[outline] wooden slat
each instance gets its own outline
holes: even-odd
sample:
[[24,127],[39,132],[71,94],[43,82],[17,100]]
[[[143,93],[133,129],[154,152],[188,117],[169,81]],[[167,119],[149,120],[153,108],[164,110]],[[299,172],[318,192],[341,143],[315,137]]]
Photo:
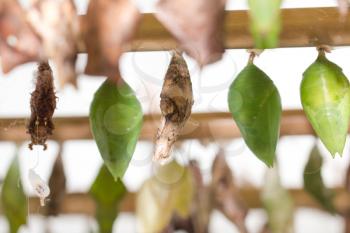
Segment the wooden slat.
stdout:
[[[279,47],[304,47],[325,44],[332,46],[339,46],[350,45],[350,13],[344,21],[341,21],[339,17],[338,8],[309,8],[287,9],[282,9],[282,16],[283,22],[282,26],[283,30],[280,37],[280,43]],[[174,48],[177,43],[169,33],[152,14],[144,14],[141,24],[132,43],[131,44],[129,50],[134,51],[153,51],[168,50]],[[224,44],[227,49],[245,48],[253,48],[254,46],[252,38],[249,31],[249,21],[248,12],[244,10],[238,11],[227,11],[224,26],[225,33]]]
[[[232,118],[230,113],[196,113],[191,116],[190,120],[186,125],[184,131],[179,139],[227,139],[240,137],[240,133]],[[50,139],[60,141],[71,140],[92,139],[88,117],[69,117],[65,118],[54,118],[55,127],[54,134]],[[314,134],[313,130],[306,118],[302,110],[289,110],[283,112],[281,124],[281,135],[305,135]],[[25,125],[26,119],[22,118],[12,119],[0,119],[0,141],[8,141],[21,142],[29,140],[29,136],[26,132]],[[160,121],[160,115],[148,115],[144,117],[144,122],[140,136],[140,140],[145,140],[152,141],[156,134]]]
[[[94,215],[95,211],[95,205],[93,200],[88,194],[78,193],[74,193],[66,195],[62,202],[60,210],[60,214],[79,214]],[[290,189],[289,191],[294,200],[295,206],[299,208],[303,207],[308,208],[321,209],[320,205],[307,193],[301,189]],[[336,193],[334,200],[334,204],[338,212],[342,214],[349,213],[350,205],[350,194],[345,190],[341,188],[336,188],[332,190]],[[262,208],[260,197],[260,190],[253,188],[245,188],[240,190],[241,196],[249,208]],[[129,193],[125,198],[121,204],[120,209],[123,212],[135,212],[135,193]],[[43,208],[40,208],[39,199],[31,196],[29,203],[31,213],[45,213]]]

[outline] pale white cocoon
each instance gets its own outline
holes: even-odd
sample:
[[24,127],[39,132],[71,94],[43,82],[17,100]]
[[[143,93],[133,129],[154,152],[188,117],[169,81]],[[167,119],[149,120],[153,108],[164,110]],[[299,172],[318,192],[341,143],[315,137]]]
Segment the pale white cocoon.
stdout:
[[30,183],[34,190],[36,195],[40,198],[40,202],[41,206],[44,206],[45,204],[45,200],[50,194],[50,189],[49,187],[43,179],[32,169],[30,169],[29,172],[28,176]]

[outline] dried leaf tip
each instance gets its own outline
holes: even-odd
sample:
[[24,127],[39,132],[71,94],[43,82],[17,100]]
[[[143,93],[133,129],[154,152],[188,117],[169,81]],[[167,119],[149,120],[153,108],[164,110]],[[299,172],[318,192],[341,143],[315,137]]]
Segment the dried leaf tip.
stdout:
[[214,204],[215,208],[219,210],[232,222],[233,222],[241,233],[248,233],[245,223],[246,218],[248,210],[240,195],[239,194],[237,186],[235,184],[233,175],[231,170],[226,160],[224,150],[220,149],[213,163],[212,170],[212,180],[211,187]]
[[60,86],[64,87],[68,82],[76,87],[76,76],[75,67],[78,50],[78,45],[80,37],[80,26],[79,19],[75,5],[73,0],[62,0],[58,1],[44,0],[33,0],[31,6],[28,11],[27,18],[32,27],[41,38],[46,58],[50,58],[57,68],[57,72],[59,80]]
[[173,145],[177,139],[190,115],[193,103],[193,99],[192,86],[188,69],[185,61],[180,52],[175,50],[173,51],[173,55],[165,77],[160,97],[161,97],[160,106],[162,117],[162,124],[157,133],[156,142],[155,153],[153,158],[155,161],[159,161],[168,159]]
[[60,206],[66,193],[66,179],[62,158],[63,145],[64,144],[60,143],[57,157],[52,169],[51,176],[50,176],[48,184],[50,189],[50,202],[47,203],[46,211],[45,214],[49,216],[54,216],[58,215],[60,210]]
[[328,45],[318,45],[320,46],[316,46],[318,47],[316,48],[319,53],[324,53],[322,54],[328,53],[332,53],[330,52],[334,49],[330,46]]
[[141,15],[134,1],[128,0],[102,0],[90,0],[85,20],[87,26],[84,37],[88,58],[87,64],[84,72],[89,75],[95,75],[112,76],[119,71],[119,59],[133,37],[136,31],[140,21]]
[[189,1],[185,0],[179,0],[175,1],[171,0],[159,0],[156,6],[156,17],[169,31],[176,39],[183,50],[190,56],[196,60],[201,67],[208,64],[213,63],[221,59],[224,52],[223,41],[223,28],[222,28],[225,15],[225,8],[226,0],[193,0]]
[[24,10],[18,1],[14,0],[0,0],[0,52],[2,70],[5,74],[10,71],[17,66],[24,63],[31,61],[35,61],[40,59],[43,53],[40,39],[33,30],[30,26],[26,19],[26,15]]
[[338,6],[340,17],[341,20],[344,21],[346,20],[346,17],[348,13],[349,3],[349,1],[347,0],[338,0]]
[[30,107],[31,105],[31,116],[29,122],[27,126],[27,133],[31,135],[31,143],[29,144],[29,148],[32,149],[33,145],[40,145],[44,146],[45,151],[47,147],[46,142],[48,135],[52,135],[52,133],[54,126],[52,119],[53,114],[56,107],[56,98],[54,87],[54,82],[51,69],[48,62],[41,62],[38,66],[38,70],[36,76],[36,85],[35,89],[31,94]]

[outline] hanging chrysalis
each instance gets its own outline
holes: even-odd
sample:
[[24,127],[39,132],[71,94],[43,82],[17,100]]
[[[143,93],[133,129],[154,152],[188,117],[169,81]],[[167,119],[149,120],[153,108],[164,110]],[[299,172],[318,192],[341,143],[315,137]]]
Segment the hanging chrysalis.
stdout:
[[250,25],[250,29],[255,42],[255,47],[260,49],[269,48],[275,48],[278,44],[280,31],[281,31],[281,12],[280,8],[281,6],[282,0],[248,0],[249,7]]
[[279,171],[277,165],[275,167],[266,171],[264,185],[261,192],[260,197],[262,205],[266,212],[268,219],[268,227],[271,233],[290,233],[294,232],[294,214],[295,210],[294,206],[294,202],[289,192],[283,187],[281,183]]
[[31,185],[34,190],[36,195],[39,197],[41,206],[45,206],[45,200],[50,194],[50,189],[49,187],[43,179],[32,169],[30,169],[28,175],[29,180]]
[[2,183],[1,192],[0,202],[1,208],[1,214],[7,218],[10,233],[15,233],[19,232],[19,228],[27,223],[27,219],[28,207],[27,198],[24,192],[23,187],[21,180],[21,175],[19,162],[18,155],[18,149],[16,149],[16,153],[14,158],[12,162]]
[[176,51],[175,50],[165,77],[160,97],[161,97],[160,105],[162,116],[162,123],[157,133],[154,160],[157,161],[164,160],[168,158],[172,147],[178,137],[190,115],[193,103],[192,85],[189,72],[185,61],[180,52]]
[[247,65],[238,75],[231,85],[228,94],[228,103],[230,111],[239,129],[244,140],[251,151],[262,161],[269,167],[273,166],[275,156],[275,152],[279,136],[280,121],[282,109],[280,96],[278,91],[272,80],[260,69],[252,62],[256,52],[251,52],[251,58]]
[[162,232],[171,221],[174,215],[175,216],[185,219],[190,216],[193,202],[194,188],[194,181],[192,176],[188,167],[183,167],[174,160],[173,161],[163,166],[156,166],[154,176],[145,181],[136,196],[136,215],[138,220],[138,232],[147,233]]
[[113,227],[115,220],[118,216],[119,212],[119,208],[117,208],[127,193],[127,189],[121,179],[115,180],[107,167],[103,165],[100,170],[90,189],[89,194],[93,199],[96,207],[96,213],[95,217],[99,228],[99,233],[109,233],[113,232]]
[[90,121],[92,133],[104,162],[104,163],[115,179],[122,178],[127,169],[130,162],[136,146],[141,129],[143,120],[143,115],[141,105],[130,86],[122,80],[120,74],[115,75],[115,80],[121,80],[118,84],[108,79],[102,84],[95,94],[90,109]]
[[323,159],[316,145],[315,145],[313,149],[311,150],[308,161],[304,169],[303,175],[304,185],[304,190],[314,199],[327,211],[332,214],[336,214],[336,210],[333,203],[335,194],[331,189],[328,189],[324,183],[323,178],[321,172],[323,163]]
[[326,58],[325,51],[328,49],[322,46],[319,50],[319,54],[315,62],[307,68],[307,70],[303,73],[303,77],[300,88],[301,98],[301,102],[306,115],[316,133],[333,157],[337,154],[342,154],[346,139],[348,130],[350,114],[350,87],[348,79],[343,73],[340,67]]
[[47,148],[46,141],[49,135],[51,135],[54,128],[54,123],[53,125],[52,118],[53,114],[56,107],[56,98],[54,87],[54,82],[51,68],[47,62],[41,62],[38,66],[38,70],[36,76],[36,85],[35,89],[31,94],[30,107],[31,105],[31,116],[29,122],[27,126],[27,133],[31,135],[31,142],[28,147],[32,150],[34,145],[42,145],[45,151]]

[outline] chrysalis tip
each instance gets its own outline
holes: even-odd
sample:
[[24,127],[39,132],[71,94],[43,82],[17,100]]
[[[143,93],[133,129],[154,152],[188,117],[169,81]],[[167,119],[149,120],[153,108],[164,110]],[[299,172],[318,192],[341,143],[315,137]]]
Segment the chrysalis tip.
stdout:
[[30,169],[29,172],[28,176],[30,183],[32,187],[35,192],[36,196],[38,196],[40,199],[40,204],[41,206],[45,206],[45,200],[50,194],[50,189],[43,179],[32,169]]

